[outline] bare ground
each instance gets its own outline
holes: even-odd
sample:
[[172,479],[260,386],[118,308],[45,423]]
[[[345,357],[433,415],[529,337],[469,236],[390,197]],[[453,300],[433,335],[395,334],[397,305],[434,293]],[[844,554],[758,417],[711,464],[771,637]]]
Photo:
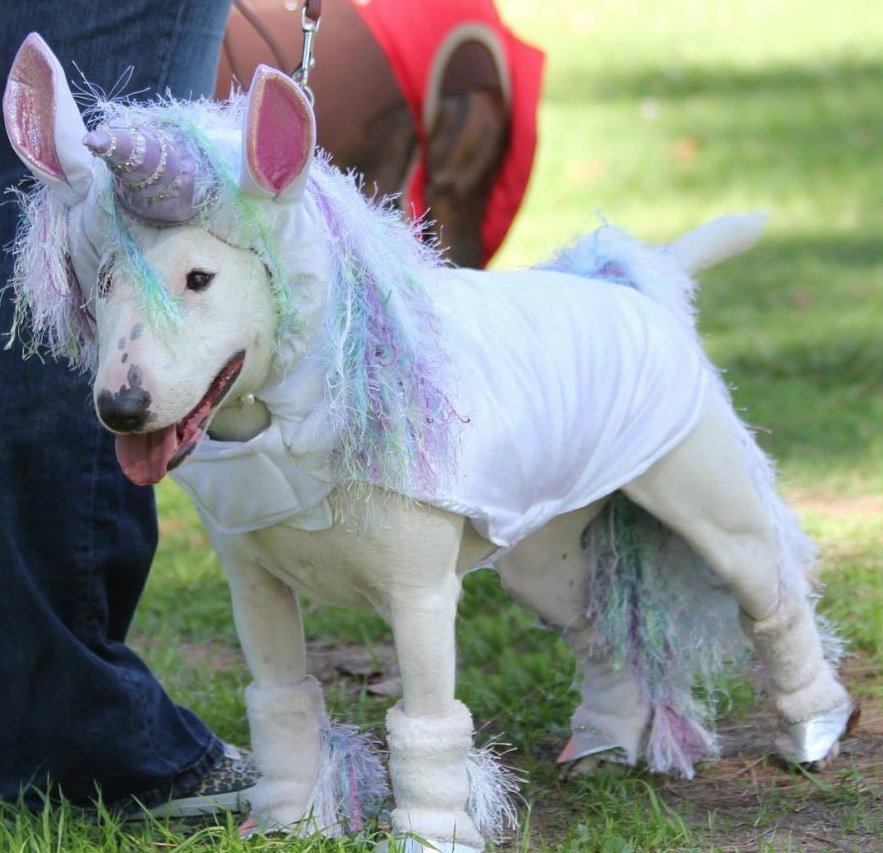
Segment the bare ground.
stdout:
[[[742,719],[723,718],[718,727],[722,751],[720,761],[703,765],[692,781],[681,781],[659,776],[647,777],[665,804],[687,824],[696,842],[689,849],[725,851],[776,851],[881,853],[883,849],[883,697],[879,692],[880,671],[868,661],[857,656],[845,669],[846,682],[861,702],[861,719],[854,733],[842,742],[840,756],[832,767],[813,775],[783,766],[769,755],[775,736],[775,719],[761,703]],[[330,647],[310,645],[309,670],[323,683],[356,697],[362,691],[389,699],[398,695],[401,687],[392,645],[350,645]],[[567,781],[556,780],[551,767],[555,754],[551,744],[535,756],[551,769],[532,798],[529,786],[531,837],[542,844],[538,849],[561,844],[575,822],[586,817],[585,804]],[[194,663],[222,668],[243,665],[238,651],[196,644],[183,644],[184,656]],[[525,761],[515,752],[506,757],[516,768],[525,769]],[[524,849],[515,845],[503,845],[502,850]]]
[[[866,660],[853,657],[843,673],[850,689],[861,700],[861,718],[853,734],[841,743],[840,755],[833,766],[814,775],[787,768],[769,755],[775,736],[775,718],[761,703],[744,719],[723,719],[718,727],[722,754],[720,760],[703,766],[691,782],[651,777],[662,800],[686,822],[703,850],[713,848],[729,853],[763,850],[780,851],[880,853],[883,849],[883,698],[871,691],[879,685],[880,671]],[[397,695],[399,685],[393,648],[334,647],[310,650],[311,670],[326,684],[340,679],[351,680],[353,688],[386,695]],[[582,811],[580,801],[569,795],[567,784],[544,785],[543,796],[533,801],[531,815],[532,837],[552,844],[563,836]],[[509,755],[516,766],[523,764],[514,753]],[[554,761],[552,751],[544,759]]]
[[[852,734],[841,742],[840,754],[831,767],[812,774],[785,765],[769,753],[777,732],[774,715],[760,704],[744,719],[722,719],[717,728],[721,744],[721,759],[700,767],[695,778],[689,781],[647,776],[662,801],[685,822],[695,839],[691,846],[664,850],[710,850],[734,853],[753,851],[816,853],[823,851],[853,851],[857,853],[881,853],[883,849],[883,697],[868,692],[876,685],[879,691],[879,669],[857,658],[844,672],[849,689],[861,699],[861,717]],[[542,798],[534,800],[531,815],[532,837],[554,845],[585,812],[578,801],[567,795],[567,782],[545,787]]]
[[[813,775],[784,767],[768,755],[775,736],[775,722],[771,713],[756,708],[748,721],[724,721],[719,728],[722,741],[722,760],[704,767],[692,782],[665,781],[658,786],[666,802],[685,816],[710,841],[724,851],[755,851],[765,844],[772,850],[883,852],[883,700],[868,693],[866,689],[879,679],[879,669],[857,659],[844,672],[849,687],[861,700],[861,717],[853,733],[842,741],[839,756],[832,767]],[[708,815],[713,813],[715,829],[702,832],[701,827],[708,827]]]

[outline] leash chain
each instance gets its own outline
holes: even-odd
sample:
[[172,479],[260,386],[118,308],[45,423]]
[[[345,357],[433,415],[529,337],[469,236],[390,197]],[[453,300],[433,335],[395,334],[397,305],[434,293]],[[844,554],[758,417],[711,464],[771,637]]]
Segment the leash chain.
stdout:
[[303,49],[301,62],[291,75],[292,79],[299,85],[307,97],[312,106],[314,103],[314,95],[309,86],[309,76],[311,71],[315,66],[314,43],[320,22],[322,0],[304,0],[301,12],[301,24],[303,32]]

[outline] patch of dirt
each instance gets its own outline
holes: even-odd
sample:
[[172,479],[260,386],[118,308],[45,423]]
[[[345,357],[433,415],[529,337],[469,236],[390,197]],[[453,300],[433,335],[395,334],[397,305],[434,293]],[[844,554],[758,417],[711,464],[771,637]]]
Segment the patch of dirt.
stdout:
[[[205,667],[215,670],[228,670],[245,665],[243,656],[238,647],[232,647],[217,643],[196,643],[184,641],[178,641],[178,649],[187,665],[194,668]],[[139,635],[138,644],[143,647],[150,647],[150,640]]]
[[[364,690],[371,694],[396,699],[401,695],[401,679],[393,644],[375,644],[370,647],[359,644],[349,644],[333,646],[312,642],[307,644],[307,671],[326,686],[334,685],[355,698]],[[198,643],[178,641],[178,650],[189,667],[207,667],[217,670],[228,670],[246,667],[246,663],[240,649],[217,643]],[[138,635],[134,641],[142,648],[150,648],[153,644],[150,638],[145,635]]]
[[883,848],[883,699],[865,694],[866,688],[879,680],[879,669],[856,661],[844,671],[846,683],[861,703],[862,716],[854,733],[842,741],[839,757],[829,769],[813,774],[787,768],[768,754],[776,732],[774,716],[758,706],[746,721],[723,721],[718,730],[721,737],[722,755],[720,761],[702,767],[693,781],[663,781],[657,787],[664,801],[686,820],[697,835],[724,851],[757,851],[763,844],[774,850],[817,852],[843,850],[879,853]]
[[[879,686],[880,670],[857,659],[843,673],[849,688],[860,699],[862,714],[855,732],[841,742],[839,756],[830,768],[811,774],[789,767],[769,754],[777,732],[775,716],[760,702],[742,719],[724,717],[717,726],[722,753],[720,760],[700,766],[694,780],[678,780],[626,770],[607,770],[623,776],[623,797],[632,796],[635,790],[624,777],[646,778],[664,803],[687,825],[694,839],[689,851],[804,853],[847,851],[854,853],[881,853],[883,849],[883,697],[869,695],[867,690]],[[596,819],[583,794],[577,795],[575,780],[556,780],[552,774],[555,752],[543,750],[532,773],[531,850],[560,849],[578,822]],[[520,853],[524,848],[515,840],[496,848],[501,853]],[[517,751],[506,758],[522,769],[528,764]],[[576,846],[572,853],[596,853]],[[672,853],[679,848],[665,846],[665,853]],[[614,821],[610,831],[618,831]]]
[[836,519],[879,518],[883,513],[883,497],[874,495],[842,496],[798,496],[789,501],[795,511],[813,513]]
[[329,646],[310,643],[307,650],[308,671],[325,685],[339,683],[342,676],[347,682],[348,691],[358,695],[363,686],[369,693],[396,698],[401,694],[401,681],[394,647],[390,644],[376,644],[369,647],[357,644]]
[[[776,735],[776,719],[761,699],[744,720],[724,717],[718,726],[722,753],[720,761],[702,766],[691,782],[651,776],[660,798],[687,823],[701,847],[736,853],[766,849],[775,851],[879,853],[883,850],[883,697],[869,695],[880,679],[879,669],[860,657],[851,659],[843,674],[849,688],[861,701],[862,717],[854,734],[842,742],[840,755],[831,768],[811,775],[785,767],[768,754]],[[366,685],[393,683],[397,696],[400,682],[392,645],[331,647],[311,645],[308,651],[310,669],[324,684],[343,684],[356,695]],[[555,781],[555,751],[538,757],[542,767],[533,766],[533,779],[542,789],[542,795],[534,798],[530,815],[531,837],[552,847],[585,817],[584,805],[566,781]],[[517,750],[506,755],[507,764],[523,770],[531,763]]]
[[[813,775],[785,767],[768,754],[776,735],[776,719],[761,699],[745,718],[723,718],[717,727],[722,753],[719,761],[701,766],[693,780],[684,781],[658,776],[648,777],[662,800],[687,824],[701,848],[737,853],[761,850],[777,851],[880,853],[883,849],[883,696],[879,696],[880,670],[866,659],[855,657],[850,660],[843,675],[851,692],[860,699],[863,714],[855,732],[841,743],[840,755],[832,767]],[[392,644],[329,646],[312,642],[308,647],[308,670],[327,686],[333,685],[355,699],[363,691],[394,699],[400,695],[400,677]],[[569,782],[556,779],[555,752],[541,747],[530,762],[518,749],[506,755],[506,763],[522,771],[531,765],[531,786],[536,794],[530,815],[531,838],[549,850],[564,839],[579,820],[586,820],[585,804]],[[221,668],[244,667],[240,651],[219,645],[181,643],[183,655],[191,664]],[[524,848],[504,845],[500,850]]]

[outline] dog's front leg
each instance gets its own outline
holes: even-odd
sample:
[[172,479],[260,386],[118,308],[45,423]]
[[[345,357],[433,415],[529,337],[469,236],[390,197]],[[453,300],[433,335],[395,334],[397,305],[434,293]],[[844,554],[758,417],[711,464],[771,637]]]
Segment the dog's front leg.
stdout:
[[443,587],[419,592],[413,590],[408,602],[402,602],[393,611],[392,620],[404,686],[404,699],[388,712],[387,721],[390,772],[395,799],[392,821],[394,833],[412,833],[428,840],[440,851],[462,853],[483,849],[483,839],[467,809],[470,792],[468,761],[472,746],[473,725],[470,712],[464,704],[454,699],[455,646],[454,639],[456,605],[459,592],[459,583],[453,571]]
[[424,514],[424,522],[413,536],[399,538],[394,575],[398,578],[390,591],[390,618],[403,680],[403,700],[389,711],[387,721],[390,772],[395,799],[392,821],[394,834],[412,833],[433,843],[429,849],[412,840],[409,851],[435,850],[458,853],[484,849],[483,837],[466,809],[470,794],[468,763],[472,747],[473,721],[466,706],[455,700],[455,617],[461,587],[455,569],[463,521],[452,516]]
[[242,648],[254,680],[245,692],[253,748],[261,779],[249,796],[252,817],[244,829],[274,830],[288,827],[307,816],[312,808],[322,752],[322,732],[326,719],[321,688],[315,680],[307,676],[304,637],[297,596],[290,587],[254,563],[230,559],[230,548],[221,551],[232,596],[234,619]]

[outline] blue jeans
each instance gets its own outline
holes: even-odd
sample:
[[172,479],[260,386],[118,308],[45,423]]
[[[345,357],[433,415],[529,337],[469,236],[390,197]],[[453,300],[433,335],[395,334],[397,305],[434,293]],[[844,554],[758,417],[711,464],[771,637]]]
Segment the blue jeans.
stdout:
[[[111,436],[98,425],[86,378],[51,360],[23,359],[19,346],[0,351],[0,674],[0,798],[15,800],[23,790],[27,804],[37,804],[49,778],[71,801],[88,802],[99,787],[106,802],[124,802],[133,795],[148,806],[193,788],[221,757],[223,744],[193,713],[174,704],[142,661],[125,644],[126,633],[147,577],[158,537],[152,489],[133,486],[119,471]],[[4,82],[17,48],[29,30],[39,31],[59,58],[71,81],[79,76],[72,62],[108,94],[130,65],[136,69],[125,90],[144,98],[170,91],[179,98],[210,93],[230,0],[127,0],[119,4],[77,0],[30,0],[5,5],[0,33],[0,70]],[[25,172],[3,133],[0,151],[0,188],[15,184]],[[5,246],[13,237],[17,213],[13,204],[0,204],[0,241]],[[2,343],[11,324],[11,301],[7,295],[0,305]],[[10,259],[4,256],[0,282],[9,277]]]

